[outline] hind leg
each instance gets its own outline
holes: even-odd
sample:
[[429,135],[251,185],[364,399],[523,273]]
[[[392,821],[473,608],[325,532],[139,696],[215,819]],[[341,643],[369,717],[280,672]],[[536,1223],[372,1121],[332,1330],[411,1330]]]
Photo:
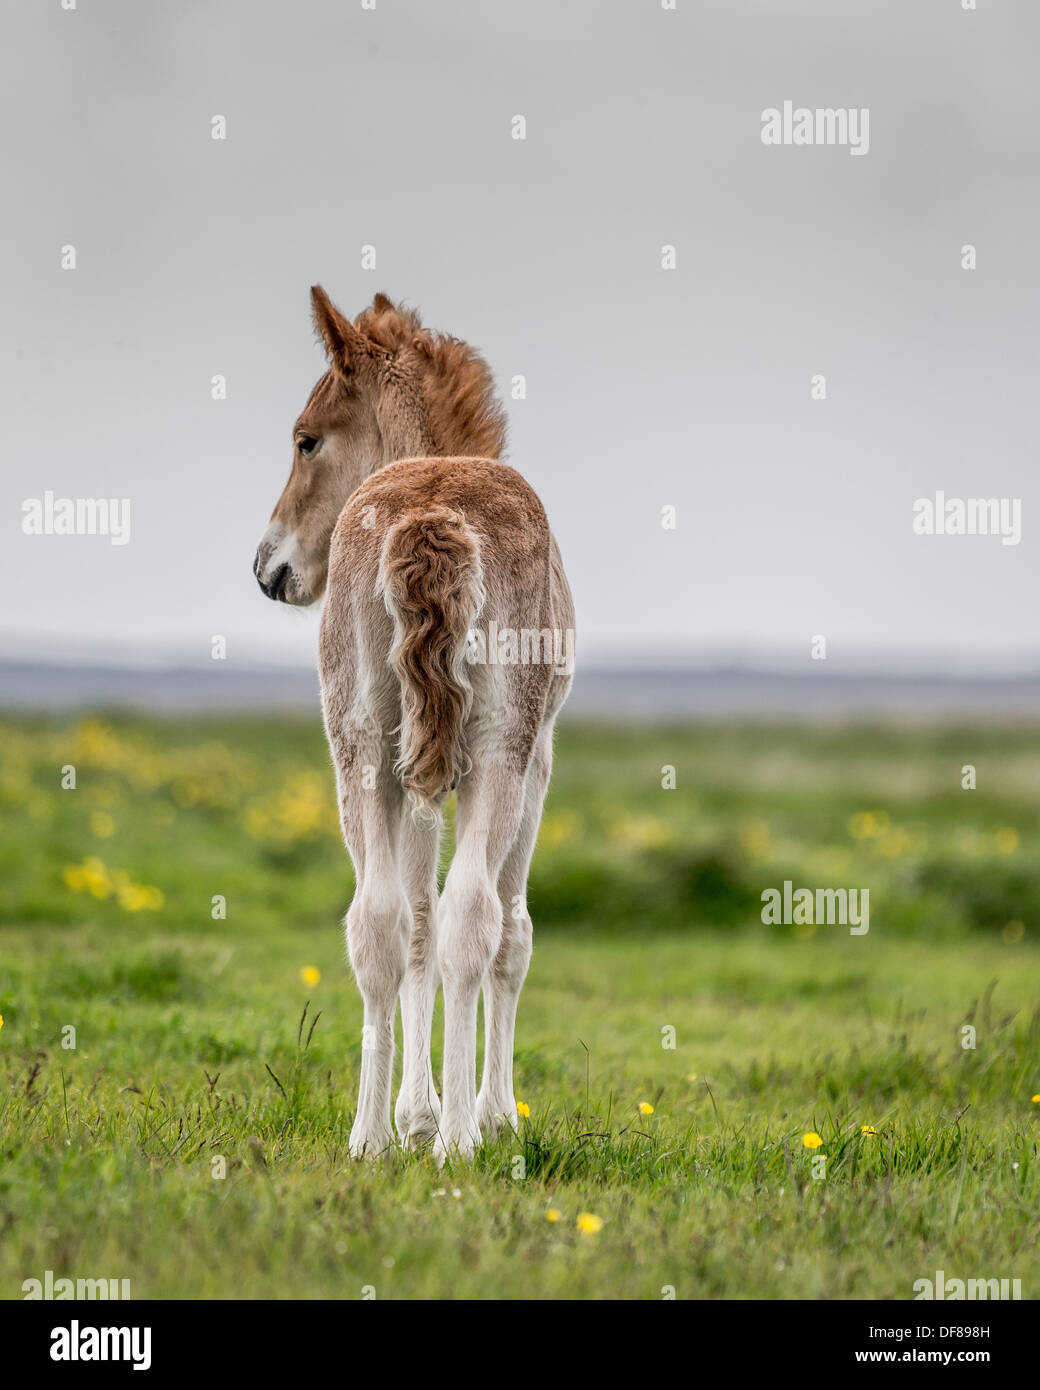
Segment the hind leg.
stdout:
[[[519,827],[523,808],[524,775],[505,754],[490,754],[486,749],[474,752],[472,769],[463,779],[458,792],[457,847],[438,910],[438,952],[444,992],[445,1028],[442,1120],[434,1151],[440,1161],[451,1151],[469,1159],[481,1138],[476,1113],[475,1055],[477,1002],[481,986],[502,939],[502,912],[497,890],[499,875]],[[493,741],[497,747],[516,746],[499,731]]]
[[[357,1110],[349,1141],[351,1156],[383,1154],[391,1144],[390,1103],[397,996],[404,976],[411,925],[411,910],[401,882],[398,865],[398,842],[403,794],[377,744],[359,731],[346,731],[332,740],[337,772],[343,833],[355,867],[357,887],[346,917],[346,941],[350,962],[364,1001],[361,1072]],[[375,786],[365,787],[359,774],[364,767],[376,768]]]
[[438,980],[436,948],[437,866],[440,835],[440,820],[416,823],[406,807],[401,828],[401,868],[404,890],[411,906],[412,928],[406,971],[400,994],[403,1036],[403,1064],[401,1085],[394,1112],[395,1125],[402,1144],[410,1148],[435,1137],[440,1119],[440,1102],[435,1088],[430,1058],[432,1018]]
[[477,1101],[477,1122],[484,1135],[492,1134],[506,1125],[516,1128],[517,1113],[513,1085],[513,1062],[515,1019],[519,995],[528,969],[532,947],[532,929],[526,901],[527,878],[551,770],[552,732],[551,725],[540,731],[526,774],[522,822],[497,880],[502,918],[502,939],[484,982],[485,1041],[484,1073]]

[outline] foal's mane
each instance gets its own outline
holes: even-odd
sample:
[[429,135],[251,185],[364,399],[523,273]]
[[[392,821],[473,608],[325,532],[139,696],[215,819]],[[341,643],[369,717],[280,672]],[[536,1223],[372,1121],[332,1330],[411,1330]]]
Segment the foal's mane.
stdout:
[[429,428],[441,454],[502,458],[506,440],[506,415],[496,396],[494,378],[482,354],[460,339],[424,328],[417,310],[394,304],[387,296],[377,293],[372,305],[361,312],[354,321],[359,330],[383,348],[393,352],[409,346],[416,351],[423,365],[422,386]]

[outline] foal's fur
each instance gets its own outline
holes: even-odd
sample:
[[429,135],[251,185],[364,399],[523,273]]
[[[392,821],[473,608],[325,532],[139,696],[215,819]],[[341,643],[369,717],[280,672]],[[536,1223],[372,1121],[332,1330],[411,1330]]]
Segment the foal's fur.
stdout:
[[[497,460],[504,446],[504,421],[487,364],[468,344],[424,330],[417,315],[380,296],[351,324],[316,286],[312,291],[314,320],[331,362],[296,423],[292,473],[257,552],[255,573],[268,596],[293,604],[311,604],[328,587],[318,644],[325,724],[335,763],[342,827],[358,883],[345,923],[349,956],[365,1003],[360,1098],[350,1141],[352,1154],[382,1153],[391,1141],[390,1097],[396,1000],[400,993],[404,1042],[403,1073],[394,1116],[401,1142],[414,1145],[432,1138],[439,1158],[453,1150],[468,1158],[483,1135],[516,1118],[512,1071],[515,1011],[532,949],[525,883],[550,773],[553,722],[570,688],[571,672],[544,660],[467,661],[467,638],[502,630],[570,633],[574,611],[557,546],[537,496],[516,472]],[[440,804],[457,789],[457,848],[439,901],[437,891]],[[434,1087],[430,1061],[431,1018],[439,976],[445,995],[443,1109]],[[484,989],[486,1045],[480,1094],[475,1083],[477,999]]]

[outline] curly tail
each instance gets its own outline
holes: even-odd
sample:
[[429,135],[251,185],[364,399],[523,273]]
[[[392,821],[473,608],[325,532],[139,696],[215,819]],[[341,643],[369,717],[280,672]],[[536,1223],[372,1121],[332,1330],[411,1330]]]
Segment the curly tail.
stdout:
[[389,660],[400,682],[402,707],[399,756],[394,769],[416,808],[433,809],[457,784],[469,766],[464,744],[464,726],[473,696],[466,663],[467,636],[485,601],[478,537],[462,514],[442,505],[406,511],[388,532],[381,553],[378,585],[395,628]]

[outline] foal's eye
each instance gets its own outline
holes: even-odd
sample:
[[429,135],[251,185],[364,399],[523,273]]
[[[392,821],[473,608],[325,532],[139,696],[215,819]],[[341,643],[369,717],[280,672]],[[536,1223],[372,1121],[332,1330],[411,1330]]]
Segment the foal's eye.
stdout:
[[313,437],[305,435],[301,435],[297,437],[297,446],[302,455],[308,456],[315,450],[319,441]]

